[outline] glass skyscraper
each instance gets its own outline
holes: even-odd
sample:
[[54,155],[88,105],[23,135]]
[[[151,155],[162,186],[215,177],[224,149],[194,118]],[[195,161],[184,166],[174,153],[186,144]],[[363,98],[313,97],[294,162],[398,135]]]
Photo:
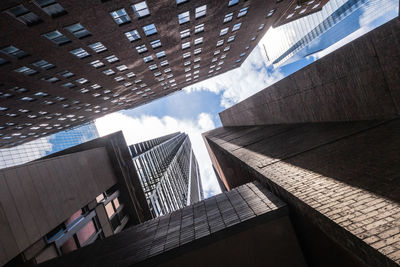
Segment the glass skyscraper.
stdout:
[[153,216],[160,216],[179,209],[203,199],[203,191],[201,183],[199,169],[197,161],[192,149],[191,143],[187,134],[183,133],[175,133],[129,146],[133,158],[134,164],[146,197],[148,204]]
[[37,139],[12,148],[0,149],[0,168],[10,167],[22,164],[48,155],[65,149],[99,137],[97,129],[94,123],[89,123],[82,126]]
[[299,59],[323,50],[364,26],[368,25],[391,11],[396,17],[399,3],[394,0],[330,0],[323,8],[321,12],[318,12],[281,26],[276,28],[272,28],[266,33],[264,46],[270,63],[279,66],[295,62]]

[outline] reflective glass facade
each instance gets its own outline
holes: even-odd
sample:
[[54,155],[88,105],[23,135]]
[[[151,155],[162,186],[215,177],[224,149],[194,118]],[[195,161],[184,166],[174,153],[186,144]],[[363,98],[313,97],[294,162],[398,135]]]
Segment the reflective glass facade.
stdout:
[[153,216],[160,216],[179,209],[203,199],[203,192],[200,177],[198,164],[192,149],[189,137],[184,133],[175,133],[170,135],[165,136],[129,146],[131,151],[135,167],[143,188],[148,204]]
[[22,164],[48,155],[85,142],[99,137],[97,129],[94,123],[90,123],[67,131],[64,131],[48,136],[37,139],[12,148],[0,149],[0,168],[10,167]]
[[[322,11],[297,20],[276,28],[271,28],[266,34],[266,42],[264,43],[269,60],[273,64],[277,66],[293,62],[300,58],[314,53],[324,49],[337,42],[363,26],[367,25],[392,10],[398,10],[398,1],[390,0],[331,0],[323,7]],[[351,15],[357,16],[357,23],[341,23],[347,18]],[[267,40],[274,40],[272,43]]]

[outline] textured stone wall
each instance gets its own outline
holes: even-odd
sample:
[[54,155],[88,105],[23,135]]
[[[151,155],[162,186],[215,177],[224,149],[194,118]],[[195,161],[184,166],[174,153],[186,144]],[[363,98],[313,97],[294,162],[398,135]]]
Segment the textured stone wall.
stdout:
[[397,18],[388,23],[363,36],[297,72],[228,109],[220,113],[220,117],[224,126],[264,125],[269,124],[310,122],[367,120],[376,119],[386,119],[398,116],[400,108],[400,22]]

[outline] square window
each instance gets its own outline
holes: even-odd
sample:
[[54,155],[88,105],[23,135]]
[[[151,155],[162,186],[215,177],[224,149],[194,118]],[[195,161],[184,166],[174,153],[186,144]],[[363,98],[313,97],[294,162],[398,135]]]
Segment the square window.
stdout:
[[70,42],[70,41],[67,37],[57,30],[51,32],[49,32],[42,35],[43,36],[54,43],[58,45],[62,45],[66,43]]
[[62,86],[68,88],[72,88],[76,87],[76,85],[70,82],[63,84],[62,85]]
[[232,29],[232,32],[235,31],[239,30],[241,26],[241,23],[238,23],[234,25]]
[[198,45],[203,43],[203,37],[201,37],[194,40],[194,45]]
[[150,24],[148,25],[147,25],[143,27],[143,31],[144,31],[146,36],[149,36],[157,33],[157,32],[156,28],[154,24]]
[[185,12],[184,12],[178,15],[178,18],[179,24],[183,24],[190,21],[190,13],[191,12],[187,11]]
[[48,62],[44,60],[42,60],[32,63],[33,66],[42,68],[43,69],[47,70],[51,69],[55,67],[53,64],[49,63]]
[[109,62],[109,63],[113,63],[119,61],[119,59],[114,55],[110,55],[112,56],[105,57],[105,60]]
[[182,50],[189,48],[190,48],[190,42],[186,42],[182,44]]
[[193,67],[193,69],[196,69],[200,67],[200,64],[195,64]]
[[56,77],[45,77],[41,79],[47,82],[54,83],[60,80]]
[[204,24],[198,24],[200,25],[196,25],[195,28],[195,34],[199,33],[204,31]]
[[152,55],[151,55],[144,57],[143,60],[146,64],[147,63],[153,61],[153,59]]
[[185,67],[185,72],[188,72],[192,70],[190,69],[192,68],[188,67],[186,69]]
[[100,53],[107,50],[107,48],[100,42],[95,42],[97,43],[90,44],[89,47],[97,53]]
[[91,33],[84,28],[80,23],[78,23],[65,27],[66,31],[67,30],[71,33],[76,37],[80,39],[91,35]]
[[226,23],[232,20],[233,18],[233,12],[231,13],[229,13],[225,15],[223,23]]
[[11,45],[11,46],[6,47],[0,50],[3,53],[10,56],[17,58],[22,58],[28,55],[27,53],[22,50],[19,49]]
[[180,32],[181,39],[183,39],[190,36],[190,29],[185,29],[187,30],[184,30]]
[[125,10],[124,8],[118,10],[110,12],[110,14],[114,20],[118,25],[122,25],[130,22],[131,20],[129,16]]
[[183,54],[183,58],[185,59],[191,56],[191,52],[187,52]]
[[150,43],[153,49],[155,49],[159,47],[161,47],[161,41],[159,40],[153,40],[155,41],[151,41]]
[[133,41],[141,39],[141,38],[137,30],[134,29],[134,30],[129,31],[124,33],[126,37],[127,37],[130,42],[134,42]]
[[165,57],[166,53],[165,55],[165,51],[161,51],[157,53],[156,54],[157,58],[160,58]]
[[238,15],[237,16],[238,18],[242,17],[246,15],[248,11],[248,7],[246,7],[241,9],[240,8]]
[[132,5],[132,7],[136,17],[139,19],[140,18],[150,15],[150,12],[147,5],[146,1],[143,1],[136,4]]
[[70,53],[81,59],[86,57],[90,56],[89,52],[88,54],[87,51],[82,48],[80,48],[70,51]]
[[202,48],[198,48],[194,50],[194,55],[196,55],[202,52]]
[[207,5],[202,5],[204,6],[197,7],[195,10],[195,18],[197,19],[202,17],[206,15],[206,11]]
[[145,52],[149,50],[147,49],[146,45],[142,44],[144,45],[140,45],[136,47],[136,49],[138,52],[140,54]]

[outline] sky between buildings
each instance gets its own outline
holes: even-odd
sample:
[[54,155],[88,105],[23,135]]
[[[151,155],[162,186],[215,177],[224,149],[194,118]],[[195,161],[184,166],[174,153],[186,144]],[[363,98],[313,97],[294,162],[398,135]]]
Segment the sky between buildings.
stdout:
[[[209,197],[220,192],[201,133],[221,126],[218,113],[250,96],[298,70],[384,23],[398,15],[398,0],[385,0],[392,3],[396,8],[388,9],[374,21],[366,23],[363,8],[346,18],[340,26],[341,31],[352,28],[352,32],[326,49],[307,57],[294,60],[289,64],[276,68],[267,64],[262,43],[275,41],[263,38],[240,68],[228,72],[185,88],[183,90],[134,109],[117,112],[98,119],[95,123],[101,136],[117,131],[122,130],[128,145],[165,135],[178,131],[185,132],[189,135],[200,169],[205,196]],[[335,31],[340,29],[334,27],[324,38],[335,38]],[[313,46],[324,45],[330,40],[321,39],[312,44]],[[314,51],[319,51],[318,46]],[[379,9],[379,0],[377,6]]]

